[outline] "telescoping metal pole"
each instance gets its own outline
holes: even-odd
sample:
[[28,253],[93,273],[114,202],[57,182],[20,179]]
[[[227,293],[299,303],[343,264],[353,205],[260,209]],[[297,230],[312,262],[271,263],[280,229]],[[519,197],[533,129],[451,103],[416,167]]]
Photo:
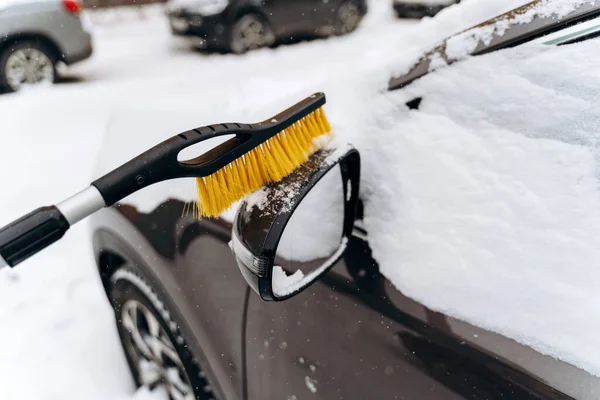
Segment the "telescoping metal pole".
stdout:
[[96,187],[91,186],[55,206],[42,207],[4,227],[0,229],[0,270],[7,266],[13,267],[60,239],[71,226],[106,206],[101,194]]

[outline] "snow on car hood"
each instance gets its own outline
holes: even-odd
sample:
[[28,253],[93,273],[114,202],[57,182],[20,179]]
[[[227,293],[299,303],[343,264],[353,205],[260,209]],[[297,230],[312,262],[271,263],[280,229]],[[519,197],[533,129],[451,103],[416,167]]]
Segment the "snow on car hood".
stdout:
[[[592,317],[600,311],[598,284],[600,280],[600,218],[599,161],[600,115],[595,104],[600,91],[598,40],[557,48],[527,46],[469,60],[419,80],[404,91],[394,92],[377,102],[380,111],[362,127],[371,126],[368,144],[362,137],[354,137],[365,162],[363,184],[367,191],[365,217],[370,243],[383,274],[402,292],[431,308],[483,327],[600,375],[600,351],[596,345],[599,320]],[[401,107],[410,94],[424,96],[420,111],[411,112]]]
[[[596,336],[600,323],[594,316],[600,311],[600,296],[597,289],[600,279],[600,193],[598,145],[600,117],[595,101],[600,93],[600,39],[562,47],[546,47],[532,44],[470,59],[430,74],[399,91],[385,92],[387,80],[398,67],[391,55],[400,38],[376,46],[366,42],[363,57],[349,70],[339,70],[334,81],[326,67],[309,76],[289,65],[288,85],[274,77],[254,78],[235,88],[236,100],[217,97],[199,106],[181,93],[179,107],[188,107],[187,115],[158,124],[158,118],[140,101],[140,119],[130,113],[130,127],[143,121],[161,134],[140,133],[135,146],[140,151],[168,132],[221,121],[255,121],[268,117],[314,91],[323,90],[328,94],[327,110],[339,142],[350,141],[360,150],[363,162],[361,190],[365,205],[365,222],[371,246],[382,273],[405,294],[431,308],[501,334],[600,376],[600,353]],[[486,14],[476,1],[466,1],[439,14],[439,31],[415,40],[419,44],[433,42],[434,36],[463,30],[453,19],[462,8],[465,17]],[[127,200],[149,211],[168,195],[193,200],[193,187],[170,182],[155,186],[155,195],[137,195]],[[307,49],[330,51],[326,41],[296,49],[297,58]],[[418,96],[423,98],[420,111],[409,111],[404,103]],[[486,10],[506,8],[506,0],[490,1]],[[434,23],[429,19],[413,29],[415,35]],[[247,57],[271,56],[270,50]],[[272,102],[266,107],[257,107],[268,99]],[[417,45],[404,54],[416,54]],[[481,22],[474,17],[468,24]]]

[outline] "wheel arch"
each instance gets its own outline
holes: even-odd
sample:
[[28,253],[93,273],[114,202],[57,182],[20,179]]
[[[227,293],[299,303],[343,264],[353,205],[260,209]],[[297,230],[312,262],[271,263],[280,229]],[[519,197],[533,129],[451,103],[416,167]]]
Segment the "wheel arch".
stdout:
[[46,35],[42,33],[36,32],[30,31],[32,32],[23,32],[12,34],[0,39],[0,53],[10,46],[16,43],[24,41],[36,41],[42,44],[50,50],[54,53],[50,55],[54,57],[54,61],[64,61],[64,53],[60,47],[56,42]]
[[367,14],[369,7],[368,9],[368,5],[367,0],[360,0],[359,3],[361,9],[360,10],[363,16],[363,17]]
[[[193,329],[181,308],[182,304],[169,294],[168,288],[159,277],[160,271],[152,261],[152,257],[146,258],[136,250],[139,243],[125,238],[132,239],[133,232],[119,229],[115,230],[105,226],[93,227],[92,243],[94,255],[98,270],[106,294],[110,299],[110,289],[111,279],[116,272],[123,268],[129,269],[140,276],[151,285],[153,291],[164,305],[178,325],[179,334],[184,339],[202,370],[206,372],[214,392],[217,398],[225,398],[224,384],[221,380],[222,376],[216,373],[204,350],[207,345],[204,341],[204,333],[198,335]],[[128,232],[132,235],[127,237]]]
[[97,258],[97,265],[102,283],[105,291],[108,291],[108,284],[112,276],[118,269],[126,264],[126,260],[118,254],[111,250],[103,249],[98,252]]
[[[120,234],[104,227],[94,230],[92,237],[92,245],[97,269],[106,292],[112,276],[120,267],[129,266],[138,271],[148,279],[156,282],[156,273],[151,266],[144,261],[144,257],[133,250],[135,246],[127,240],[123,239]],[[167,287],[160,287],[159,294],[164,297],[167,292]],[[168,305],[173,308],[178,306],[175,302]]]

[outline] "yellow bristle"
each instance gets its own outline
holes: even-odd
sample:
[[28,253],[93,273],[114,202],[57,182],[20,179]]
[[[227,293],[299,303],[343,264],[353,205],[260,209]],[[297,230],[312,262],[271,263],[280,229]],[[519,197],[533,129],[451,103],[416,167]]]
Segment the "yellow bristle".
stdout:
[[[256,165],[255,170],[256,179],[258,183],[268,180],[268,173],[265,165],[259,162],[252,163]],[[260,160],[265,158],[266,156],[263,151],[259,148],[254,148],[249,154],[252,160]]]
[[290,144],[290,145],[293,149],[294,154],[296,154],[295,160],[296,159],[297,160],[302,158],[307,157],[308,153],[305,149],[301,144],[298,137],[290,132],[285,132],[286,138]]
[[329,122],[325,116],[324,112],[320,109],[316,111],[319,111],[320,119],[324,125],[326,131],[330,132],[332,128],[331,127]]
[[246,163],[246,169],[241,173],[247,172],[251,179],[250,183],[250,187],[261,187],[261,182],[265,179],[265,175],[261,174],[261,168],[258,164],[257,158],[255,154],[251,151],[245,155]]
[[199,217],[213,217],[217,216],[227,209],[235,202],[265,185],[282,179],[291,173],[307,160],[318,148],[314,139],[321,136],[330,134],[331,128],[323,110],[319,108],[265,142],[216,172],[206,177],[196,179],[196,189],[198,198],[196,211]]
[[239,159],[235,159],[233,165],[234,163],[234,171],[235,169],[237,175],[234,179],[238,182],[239,182],[240,188],[240,192],[243,192],[245,187],[249,187],[248,180],[246,174],[240,172],[243,165],[243,162]]
[[307,119],[307,127],[308,127],[312,130],[324,130],[322,126],[319,122],[315,115],[310,115]]

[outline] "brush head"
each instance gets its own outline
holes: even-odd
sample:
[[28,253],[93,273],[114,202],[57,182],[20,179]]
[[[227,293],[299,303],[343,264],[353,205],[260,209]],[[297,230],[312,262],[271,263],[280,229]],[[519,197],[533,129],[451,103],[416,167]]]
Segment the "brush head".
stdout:
[[[231,204],[268,183],[278,181],[292,172],[320,147],[314,139],[330,133],[330,127],[321,108],[326,102],[324,93],[315,93],[272,118],[257,124],[223,123],[188,130],[170,138],[148,150],[91,183],[100,193],[107,207],[146,187],[166,180],[192,177],[197,178],[198,202],[194,211],[200,216],[216,216],[228,208]],[[181,152],[199,143],[223,136],[233,137],[194,159],[183,161],[178,160]]]
[[[326,143],[331,133],[331,128],[323,109],[320,107],[307,113],[284,128],[260,144],[213,173],[204,177],[196,178],[197,200],[196,212],[199,217],[216,217],[229,208],[232,204],[267,184],[279,181],[294,171]],[[276,121],[276,117],[270,121]]]

